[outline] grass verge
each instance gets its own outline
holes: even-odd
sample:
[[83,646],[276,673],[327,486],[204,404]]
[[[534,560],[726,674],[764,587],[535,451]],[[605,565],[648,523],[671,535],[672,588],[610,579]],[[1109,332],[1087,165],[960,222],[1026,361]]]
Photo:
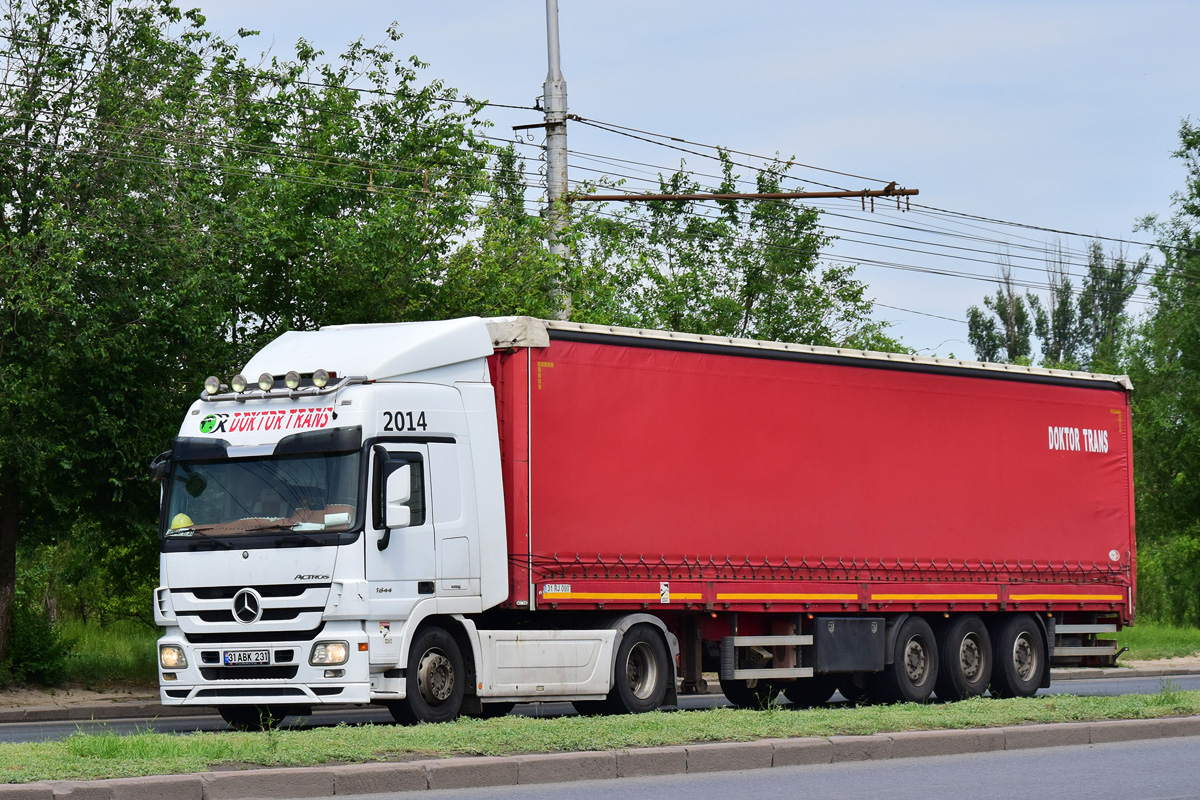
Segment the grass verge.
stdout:
[[1116,634],[1117,641],[1122,646],[1130,648],[1129,652],[1122,655],[1121,659],[1148,660],[1192,655],[1200,652],[1200,629],[1151,624],[1140,624],[1127,628]]
[[1148,718],[1200,714],[1200,691],[1182,691],[1167,681],[1159,694],[1110,697],[1055,696],[1010,700],[978,699],[939,705],[901,705],[852,708],[836,706],[795,712],[786,706],[759,711],[723,709],[610,717],[536,719],[517,717],[414,726],[342,726],[299,731],[197,733],[185,736],[142,732],[132,735],[78,732],[59,742],[0,744],[0,782],[16,783],[50,779],[90,779],[204,771],[216,766],[309,766],[332,762],[352,763],[438,757],[599,750],[718,741],[746,741],[767,738],[807,737],[937,729],[962,729],[1036,723]]
[[63,638],[74,643],[65,663],[64,681],[91,689],[132,685],[156,685],[158,679],[155,660],[155,644],[159,635],[157,630],[137,621],[118,621],[103,627],[96,624],[70,620],[60,623],[59,630]]

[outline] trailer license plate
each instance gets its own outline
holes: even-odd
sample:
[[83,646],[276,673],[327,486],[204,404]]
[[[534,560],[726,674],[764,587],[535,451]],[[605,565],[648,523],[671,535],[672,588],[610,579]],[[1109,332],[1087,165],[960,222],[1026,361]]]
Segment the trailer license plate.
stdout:
[[256,665],[270,664],[269,650],[239,650],[237,651],[223,651],[223,663],[227,666]]

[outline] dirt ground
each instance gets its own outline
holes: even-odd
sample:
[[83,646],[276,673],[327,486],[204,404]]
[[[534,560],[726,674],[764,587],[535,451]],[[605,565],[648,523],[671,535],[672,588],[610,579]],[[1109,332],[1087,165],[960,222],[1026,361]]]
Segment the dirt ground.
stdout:
[[136,700],[156,700],[159,696],[157,687],[132,687],[102,691],[95,691],[80,687],[74,687],[51,689],[25,687],[27,688],[9,688],[0,690],[0,708],[67,706],[83,703],[107,703]]

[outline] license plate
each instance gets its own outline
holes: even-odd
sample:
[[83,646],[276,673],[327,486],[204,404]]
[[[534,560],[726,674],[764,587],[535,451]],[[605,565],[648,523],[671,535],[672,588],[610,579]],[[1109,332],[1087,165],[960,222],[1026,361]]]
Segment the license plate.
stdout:
[[258,665],[270,664],[270,656],[268,650],[238,650],[236,651],[223,651],[223,663],[227,666]]

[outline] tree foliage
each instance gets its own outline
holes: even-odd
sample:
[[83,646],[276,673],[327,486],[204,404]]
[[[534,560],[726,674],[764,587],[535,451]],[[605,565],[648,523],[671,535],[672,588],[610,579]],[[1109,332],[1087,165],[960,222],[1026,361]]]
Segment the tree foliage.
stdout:
[[[638,204],[617,216],[608,232],[609,281],[625,299],[617,315],[638,326],[714,335],[882,350],[904,349],[886,334],[886,325],[871,318],[872,303],[852,268],[821,263],[820,253],[832,240],[820,227],[818,210],[790,201],[728,200],[715,201],[676,200]],[[659,181],[662,194],[738,193],[732,160],[721,152],[723,182],[718,187],[704,188],[682,169]],[[754,174],[757,193],[781,193],[787,165],[774,161]]]
[[[856,347],[895,348],[851,269],[821,265],[818,252],[828,243],[814,210],[791,203],[725,202],[708,215],[693,204],[668,204],[612,215],[585,206],[571,209],[570,259],[560,263],[545,250],[546,222],[527,210],[523,163],[511,149],[497,150],[480,135],[482,105],[425,76],[419,59],[396,57],[399,32],[391,28],[382,46],[357,42],[330,58],[301,39],[292,55],[249,62],[237,47],[206,30],[199,12],[182,12],[169,0],[0,0],[3,79],[0,83],[0,459],[0,664],[9,646],[18,548],[50,555],[71,587],[59,592],[78,612],[137,615],[155,581],[155,490],[143,474],[148,457],[164,449],[206,374],[232,374],[266,341],[287,330],[350,322],[398,321],[475,314],[556,315],[562,286],[570,294],[575,319]],[[759,191],[777,191],[786,171],[772,165],[757,174]],[[663,180],[664,191],[693,191],[699,187],[683,171]],[[723,189],[734,186],[733,164],[725,158]]]
[[1134,384],[1134,431],[1136,447],[1138,536],[1141,555],[1140,586],[1144,609],[1157,618],[1176,623],[1200,624],[1200,128],[1185,119],[1180,131],[1180,146],[1174,155],[1186,166],[1186,188],[1175,197],[1175,212],[1171,219],[1154,226],[1159,237],[1162,260],[1150,279],[1152,309],[1140,325],[1128,368]]
[[1120,246],[1107,253],[1097,240],[1088,244],[1086,270],[1080,277],[1080,289],[1076,291],[1072,282],[1071,259],[1060,243],[1050,251],[1045,267],[1048,291],[1044,297],[1028,290],[1020,294],[1008,260],[1002,258],[996,293],[983,299],[985,311],[973,305],[968,308],[968,339],[981,361],[1032,364],[1039,352],[1042,366],[1113,374],[1123,370],[1122,356],[1132,330],[1127,306],[1149,262],[1147,257],[1130,263]]

